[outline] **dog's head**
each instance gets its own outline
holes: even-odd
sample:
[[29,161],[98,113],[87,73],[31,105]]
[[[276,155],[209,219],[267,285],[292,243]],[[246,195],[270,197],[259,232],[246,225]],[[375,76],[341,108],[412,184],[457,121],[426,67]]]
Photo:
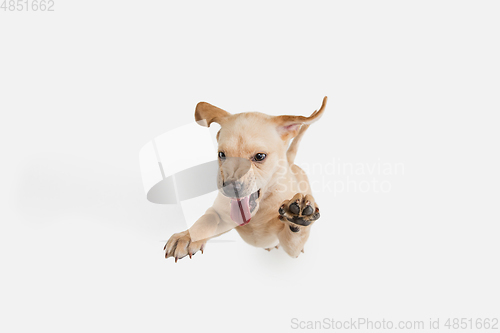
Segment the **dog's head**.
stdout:
[[284,168],[288,168],[286,153],[291,139],[297,135],[302,125],[307,125],[319,119],[326,104],[326,96],[321,107],[308,117],[298,116],[272,116],[257,112],[248,112],[237,114],[232,114],[205,102],[198,103],[195,113],[195,119],[200,125],[209,127],[212,122],[220,124],[221,128],[217,134],[219,167],[218,178],[218,185],[221,192],[227,197],[231,198],[230,213],[232,220],[241,226],[247,224],[256,213],[261,199],[278,180],[277,173]]

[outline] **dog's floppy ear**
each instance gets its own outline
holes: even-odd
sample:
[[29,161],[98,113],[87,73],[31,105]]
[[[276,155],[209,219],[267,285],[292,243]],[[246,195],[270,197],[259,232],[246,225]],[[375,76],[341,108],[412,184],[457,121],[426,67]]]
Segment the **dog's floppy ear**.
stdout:
[[230,116],[231,114],[223,110],[208,103],[204,102],[201,102],[197,104],[195,111],[195,120],[202,126],[209,127],[212,122],[215,122],[222,125],[226,118]]
[[320,109],[312,113],[309,117],[299,116],[295,116],[285,115],[274,117],[274,120],[277,125],[278,132],[283,140],[288,140],[294,137],[298,134],[300,127],[304,124],[308,125],[318,120],[322,115],[326,106],[327,101],[327,97],[325,96],[322,103]]

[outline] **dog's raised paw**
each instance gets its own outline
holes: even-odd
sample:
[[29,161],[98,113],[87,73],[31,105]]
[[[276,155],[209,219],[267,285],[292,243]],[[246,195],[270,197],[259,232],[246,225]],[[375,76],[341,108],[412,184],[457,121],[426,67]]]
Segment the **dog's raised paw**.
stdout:
[[308,194],[304,195],[298,192],[291,200],[285,200],[280,207],[278,211],[281,220],[290,222],[289,228],[293,232],[299,232],[301,227],[306,227],[318,219],[319,219],[320,215],[319,209],[316,204],[312,195]]

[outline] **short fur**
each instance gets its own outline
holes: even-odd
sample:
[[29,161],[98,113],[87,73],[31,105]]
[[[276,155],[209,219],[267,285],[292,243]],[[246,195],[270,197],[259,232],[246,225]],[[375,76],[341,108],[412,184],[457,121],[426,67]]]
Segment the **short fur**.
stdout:
[[[219,150],[229,158],[237,158],[247,163],[252,172],[252,177],[238,175],[236,178],[244,184],[243,191],[246,195],[259,188],[260,194],[256,201],[257,207],[252,213],[252,218],[248,224],[239,226],[230,218],[229,208],[231,199],[220,191],[212,207],[207,210],[190,229],[173,235],[165,246],[165,258],[174,257],[175,261],[186,256],[190,257],[198,251],[203,253],[207,240],[235,228],[244,241],[254,246],[268,249],[282,247],[287,254],[295,258],[302,252],[309,235],[311,226],[319,217],[319,209],[312,195],[307,176],[303,170],[294,163],[300,141],[310,124],[319,119],[323,114],[327,100],[325,96],[321,108],[308,117],[298,116],[272,116],[256,112],[249,112],[237,114],[231,114],[206,102],[199,102],[195,111],[195,120],[205,127],[214,122],[220,123],[221,129],[217,135]],[[225,184],[234,180],[235,174],[241,173],[242,163],[233,163],[225,159],[219,159],[219,184]],[[255,161],[254,156],[258,153],[265,153],[267,157],[261,162]]]

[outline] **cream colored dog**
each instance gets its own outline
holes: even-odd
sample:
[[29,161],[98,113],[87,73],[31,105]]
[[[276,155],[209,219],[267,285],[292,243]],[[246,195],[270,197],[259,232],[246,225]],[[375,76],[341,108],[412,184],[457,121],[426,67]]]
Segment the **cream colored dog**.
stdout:
[[213,121],[221,125],[221,130],[217,133],[219,166],[218,178],[219,192],[214,204],[197,221],[190,229],[173,235],[165,246],[165,258],[174,257],[175,261],[189,255],[190,259],[197,251],[203,252],[207,240],[235,228],[243,239],[249,244],[269,250],[280,245],[288,255],[295,258],[299,256],[309,236],[311,226],[320,216],[319,209],[312,195],[307,176],[294,162],[299,143],[309,125],[321,117],[327,104],[326,96],[320,109],[308,117],[298,116],[272,116],[256,112],[247,112],[234,115],[202,101],[196,106],[195,115],[196,122],[208,127]]

